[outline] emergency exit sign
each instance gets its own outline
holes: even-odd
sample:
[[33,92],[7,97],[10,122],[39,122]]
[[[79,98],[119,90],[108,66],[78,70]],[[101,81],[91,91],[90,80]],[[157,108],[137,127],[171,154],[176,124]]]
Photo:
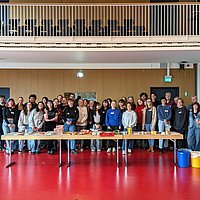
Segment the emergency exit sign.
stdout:
[[164,78],[164,82],[168,83],[172,82],[172,76],[165,76]]

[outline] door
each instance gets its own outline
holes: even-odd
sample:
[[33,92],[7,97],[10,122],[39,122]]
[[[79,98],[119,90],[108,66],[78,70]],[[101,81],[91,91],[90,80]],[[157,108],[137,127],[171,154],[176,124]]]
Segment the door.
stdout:
[[157,96],[157,100],[160,101],[161,97],[164,97],[166,92],[170,92],[171,94],[171,98],[173,101],[174,97],[178,96],[179,98],[179,87],[151,87],[150,90],[151,93],[155,93]]
[[4,95],[7,101],[8,98],[10,98],[10,88],[8,88],[0,87],[0,95]]

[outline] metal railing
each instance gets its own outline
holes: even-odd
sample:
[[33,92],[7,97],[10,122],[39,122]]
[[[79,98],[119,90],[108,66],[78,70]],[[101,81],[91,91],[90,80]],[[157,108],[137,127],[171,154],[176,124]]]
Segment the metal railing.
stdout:
[[0,4],[0,36],[56,36],[117,36],[168,36],[199,35],[200,33],[199,19],[200,13],[200,4],[142,4],[138,5],[132,4],[124,5],[118,4],[120,5],[30,5],[28,4],[24,5],[18,4],[14,5],[4,4]]

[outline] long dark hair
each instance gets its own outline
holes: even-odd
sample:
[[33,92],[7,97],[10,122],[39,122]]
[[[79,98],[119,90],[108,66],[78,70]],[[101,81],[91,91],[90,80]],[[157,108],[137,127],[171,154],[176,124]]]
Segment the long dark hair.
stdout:
[[29,111],[32,111],[32,104],[29,102],[28,102],[27,102],[23,109],[25,115],[27,115],[28,114],[27,105],[29,103],[31,104],[31,110]]
[[49,110],[48,103],[51,103],[52,105],[52,111],[54,109],[54,105],[52,100],[48,100],[46,106],[47,104],[46,109],[48,112]]
[[39,112],[40,111],[39,106],[40,103],[44,106],[43,107],[42,111],[44,112],[44,108],[45,108],[44,104],[41,100],[40,102],[39,101],[36,107],[36,111]]
[[192,112],[194,115],[194,110],[193,106],[196,105],[198,106],[197,113],[199,113],[200,109],[200,104],[197,102],[196,102],[192,104]]

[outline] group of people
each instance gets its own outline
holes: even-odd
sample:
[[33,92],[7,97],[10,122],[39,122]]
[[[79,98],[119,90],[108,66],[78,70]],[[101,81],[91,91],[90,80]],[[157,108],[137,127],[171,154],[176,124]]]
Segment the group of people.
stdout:
[[[192,150],[200,151],[200,107],[196,96],[191,97],[192,103],[186,107],[182,98],[176,97],[172,100],[170,92],[166,92],[164,96],[158,102],[156,94],[152,93],[149,98],[145,91],[139,95],[136,104],[133,96],[123,97],[118,101],[107,98],[101,103],[91,100],[83,99],[79,96],[75,99],[74,93],[68,97],[58,96],[50,101],[47,97],[43,97],[42,100],[36,103],[37,97],[35,94],[30,94],[28,102],[24,103],[23,97],[19,97],[17,104],[12,97],[6,101],[3,95],[0,96],[0,135],[5,135],[12,132],[33,132],[54,131],[57,125],[64,125],[64,132],[78,132],[82,130],[103,131],[126,131],[131,129],[132,132],[139,131],[158,131],[158,133],[173,131],[183,134],[185,140],[178,140],[178,148],[183,148],[187,147]],[[108,153],[116,151],[116,143],[111,140],[104,142],[100,140],[94,140],[88,141],[82,140],[80,141],[70,140],[70,151],[74,154],[78,153],[77,149],[78,143],[81,153],[88,146],[93,151],[100,151],[105,147]],[[25,146],[31,154],[40,153],[41,141],[37,140],[28,140],[26,144],[21,140],[12,142],[10,148],[10,143],[0,140],[0,151],[5,150],[7,154],[13,153],[17,149],[19,153],[23,153]],[[132,152],[134,145],[154,153],[155,141],[151,140],[136,140],[135,145],[132,139],[128,141],[128,153]],[[159,139],[158,147],[161,154],[164,150],[168,150],[168,140]],[[56,141],[47,141],[48,154],[54,154],[57,146]],[[122,148],[122,153],[125,154],[125,140],[120,145]]]

